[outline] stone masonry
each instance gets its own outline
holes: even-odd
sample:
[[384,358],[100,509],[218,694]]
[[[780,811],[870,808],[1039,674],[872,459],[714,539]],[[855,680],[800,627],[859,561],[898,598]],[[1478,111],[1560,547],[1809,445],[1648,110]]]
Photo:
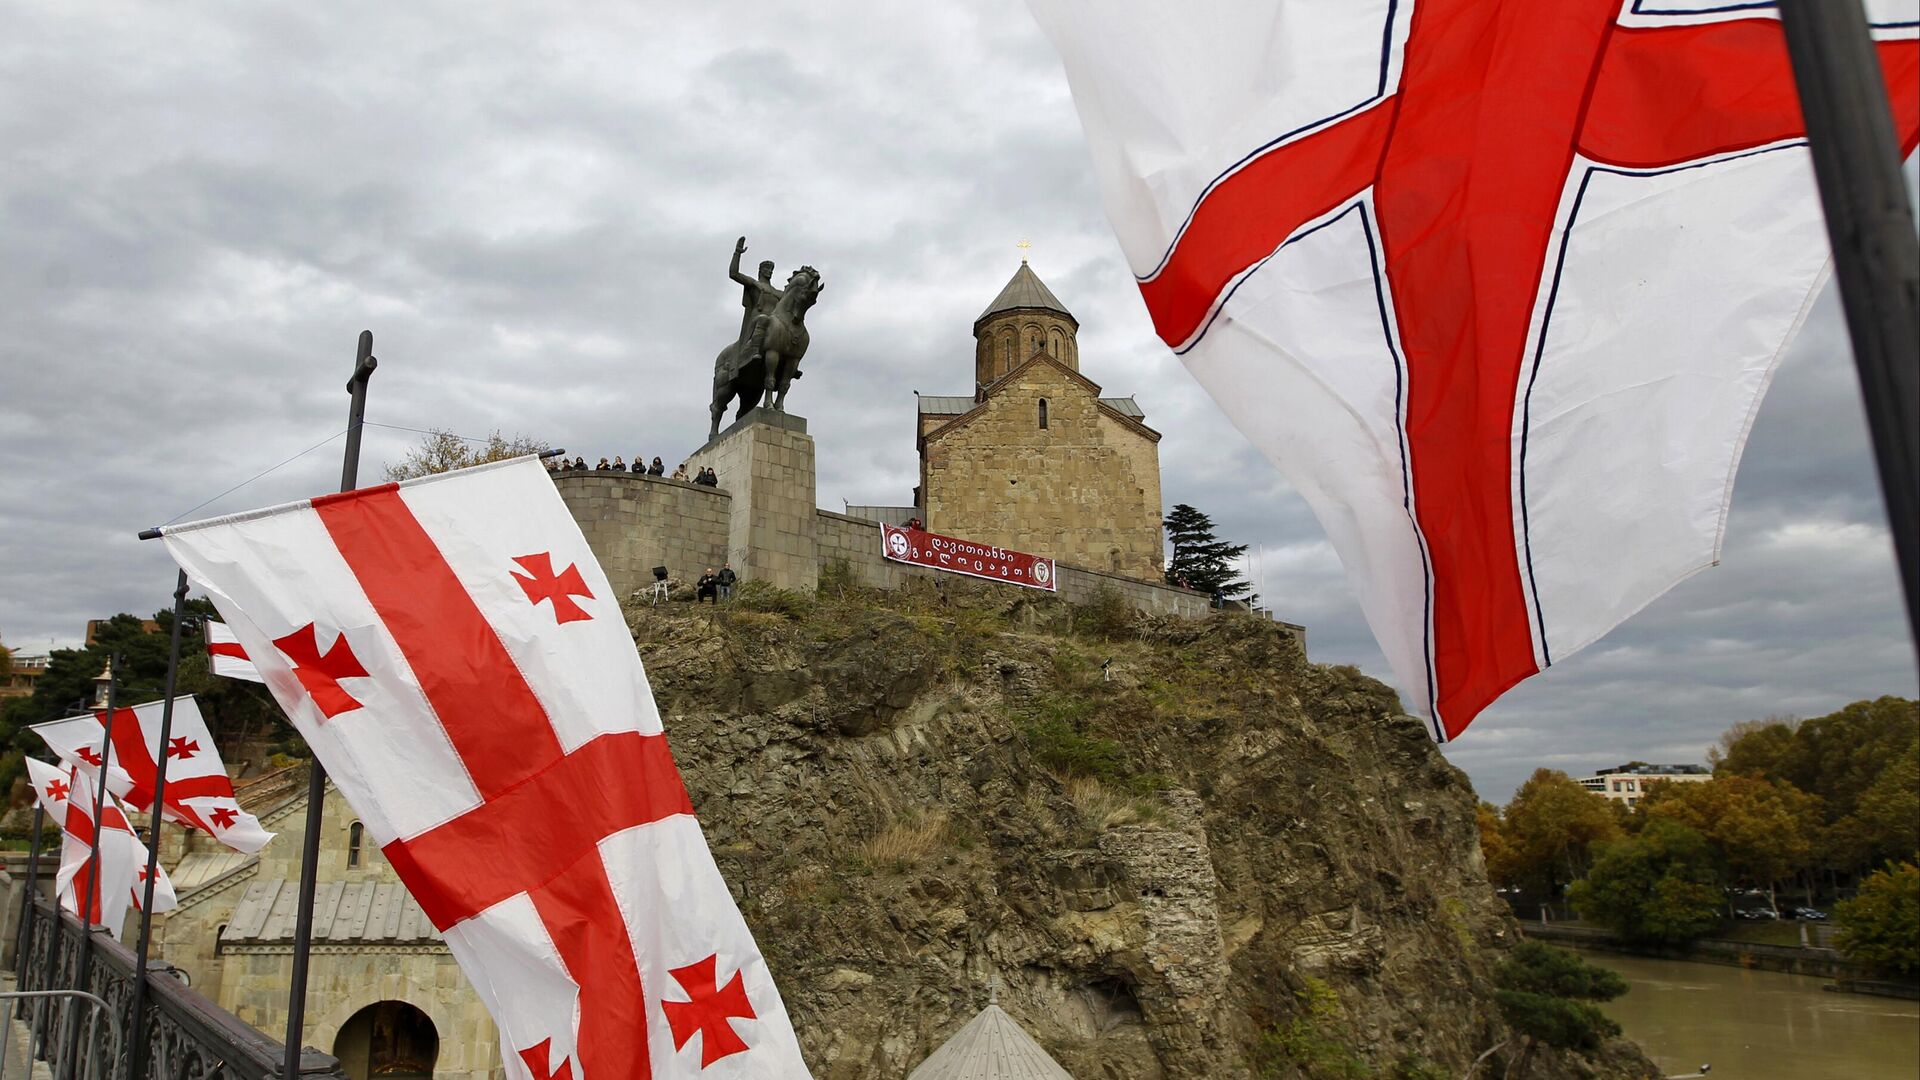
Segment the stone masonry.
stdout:
[[813,522],[815,511],[815,461],[813,440],[807,435],[804,418],[756,408],[689,457],[689,471],[712,467],[731,500],[725,559],[743,580],[761,580],[782,588],[810,592],[816,587],[818,574]]

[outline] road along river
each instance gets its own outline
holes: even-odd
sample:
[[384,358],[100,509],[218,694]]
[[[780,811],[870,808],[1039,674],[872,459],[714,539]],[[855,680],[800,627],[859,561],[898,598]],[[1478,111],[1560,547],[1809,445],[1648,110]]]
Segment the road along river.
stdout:
[[1823,991],[1824,979],[1700,963],[1654,959],[1583,950],[1585,959],[1623,975],[1632,987],[1628,994],[1601,1007],[1670,1075],[1695,1072],[1701,1063],[1712,1064],[1711,1080],[1913,1080],[1920,1075],[1920,1002]]

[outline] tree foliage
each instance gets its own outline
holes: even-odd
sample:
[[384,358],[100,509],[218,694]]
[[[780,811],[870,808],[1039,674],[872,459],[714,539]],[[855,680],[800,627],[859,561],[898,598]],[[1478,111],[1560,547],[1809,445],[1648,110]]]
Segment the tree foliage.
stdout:
[[388,481],[398,481],[540,452],[546,449],[548,444],[518,433],[510,438],[496,430],[483,442],[463,438],[445,430],[435,429],[428,433],[397,463],[388,465],[385,472]]
[[1648,819],[1664,818],[1689,826],[1717,850],[1735,877],[1757,884],[1776,882],[1810,863],[1813,852],[1813,834],[1820,821],[1819,801],[1790,785],[1746,776],[1725,776],[1702,783],[1666,783],[1653,785],[1640,807]]
[[1490,858],[1488,871],[1497,883],[1537,890],[1548,896],[1558,896],[1559,887],[1582,876],[1588,868],[1592,846],[1619,838],[1621,826],[1609,805],[1558,770],[1539,769],[1522,785],[1504,812],[1500,830],[1502,843],[1497,862]]
[[1839,870],[1863,870],[1891,859],[1909,858],[1916,849],[1915,821],[1920,820],[1920,702],[1889,696],[1853,703],[1827,716],[1797,722],[1780,718],[1734,726],[1711,756],[1717,777],[1746,776],[1788,785],[1820,800],[1820,833],[1813,838],[1822,856],[1815,862]]
[[1908,861],[1875,872],[1862,883],[1858,895],[1835,906],[1834,915],[1837,926],[1836,943],[1842,952],[1882,973],[1907,977],[1920,976],[1920,867]]
[[1217,592],[1228,598],[1238,598],[1247,594],[1251,586],[1239,576],[1232,562],[1246,552],[1248,545],[1234,545],[1216,538],[1214,525],[1208,515],[1185,503],[1175,505],[1163,521],[1167,538],[1174,548],[1165,575],[1167,583],[1178,585],[1183,577],[1190,588],[1209,593]]
[[1707,839],[1696,830],[1671,818],[1659,817],[1649,819],[1636,835],[1605,845],[1589,875],[1569,888],[1569,899],[1581,917],[1630,940],[1667,944],[1684,943],[1719,926],[1723,894],[1718,858]]
[[1528,940],[1517,945],[1495,971],[1496,1001],[1507,1023],[1528,1040],[1522,1056],[1522,1070],[1535,1042],[1588,1054],[1600,1048],[1606,1039],[1620,1035],[1620,1026],[1600,1011],[1593,1002],[1611,1000],[1627,992],[1627,984],[1619,975],[1586,962],[1573,953]]

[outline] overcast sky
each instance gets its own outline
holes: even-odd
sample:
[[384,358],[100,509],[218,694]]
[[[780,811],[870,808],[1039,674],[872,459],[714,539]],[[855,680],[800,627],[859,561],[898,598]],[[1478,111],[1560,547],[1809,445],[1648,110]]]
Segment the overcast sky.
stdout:
[[[368,420],[401,427],[529,434],[584,454],[682,458],[703,440],[712,357],[738,328],[738,291],[724,277],[735,236],[748,235],[748,262],[818,266],[828,286],[809,320],[814,345],[790,403],[817,438],[820,502],[906,502],[916,478],[912,392],[970,392],[972,320],[1017,266],[1016,240],[1030,238],[1033,267],[1080,319],[1082,368],[1110,394],[1136,394],[1162,441],[1163,495],[1210,512],[1229,538],[1254,544],[1259,588],[1284,618],[1309,625],[1312,656],[1390,678],[1331,550],[1304,504],[1234,430],[1156,339],[1102,213],[1058,61],[1017,0],[948,5],[812,4],[100,3],[0,1],[0,639],[28,653],[77,642],[87,618],[165,606],[174,574],[162,550],[133,537],[341,430],[355,335],[373,329],[379,357]],[[1914,660],[1838,309],[1829,296],[1785,361],[1755,428],[1738,481],[1724,564],[1683,584],[1604,640],[1510,693],[1446,751],[1497,802],[1541,764],[1580,773],[1626,760],[1695,761],[1729,723],[1774,714],[1816,715],[1865,696],[1916,693]],[[303,497],[338,484],[338,440],[193,513],[193,517]],[[373,478],[417,437],[371,429],[362,477]]]

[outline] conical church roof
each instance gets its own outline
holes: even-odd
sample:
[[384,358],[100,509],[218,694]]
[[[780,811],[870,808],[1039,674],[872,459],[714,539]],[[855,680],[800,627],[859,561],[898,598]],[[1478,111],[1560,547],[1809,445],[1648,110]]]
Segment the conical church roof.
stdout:
[[1021,264],[1005,286],[978,318],[976,323],[998,313],[1019,309],[1043,309],[1053,311],[1072,318],[1071,314],[1023,260]]
[[998,1004],[990,1004],[909,1075],[908,1080],[1074,1080]]

